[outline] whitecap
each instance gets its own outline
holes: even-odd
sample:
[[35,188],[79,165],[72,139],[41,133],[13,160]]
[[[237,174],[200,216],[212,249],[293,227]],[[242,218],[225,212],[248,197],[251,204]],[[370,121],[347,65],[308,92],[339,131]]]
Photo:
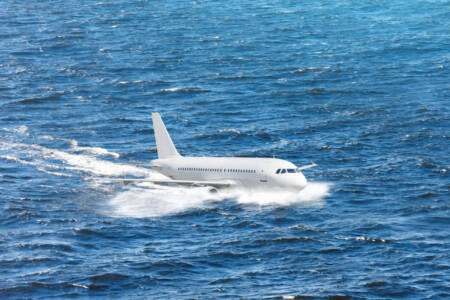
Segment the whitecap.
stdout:
[[229,129],[222,129],[218,131],[221,132],[226,132],[240,134],[242,133],[238,130],[233,128]]
[[118,158],[120,157],[120,154],[113,152],[111,152],[106,149],[99,147],[84,147],[78,146],[78,141],[72,139],[67,141],[71,144],[73,150],[79,152],[86,152],[98,155],[108,155],[113,157],[117,159]]
[[2,128],[2,130],[13,133],[15,133],[27,136],[29,135],[28,131],[28,127],[25,125],[21,125],[21,126],[9,128]]
[[176,92],[182,90],[182,88],[179,88],[175,87],[173,88],[161,89],[160,92]]
[[98,155],[108,155],[113,157],[117,159],[118,158],[120,157],[120,154],[113,152],[111,152],[103,148],[99,147],[74,147],[74,150],[77,151],[86,152]]

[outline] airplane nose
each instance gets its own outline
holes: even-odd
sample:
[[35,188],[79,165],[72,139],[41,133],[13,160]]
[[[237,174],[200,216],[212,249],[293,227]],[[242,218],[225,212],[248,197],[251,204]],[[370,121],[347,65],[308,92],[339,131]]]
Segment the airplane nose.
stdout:
[[302,189],[306,187],[307,183],[307,181],[305,177],[302,173],[299,172],[297,175],[298,175],[296,179],[297,179],[296,182],[296,186],[300,189]]

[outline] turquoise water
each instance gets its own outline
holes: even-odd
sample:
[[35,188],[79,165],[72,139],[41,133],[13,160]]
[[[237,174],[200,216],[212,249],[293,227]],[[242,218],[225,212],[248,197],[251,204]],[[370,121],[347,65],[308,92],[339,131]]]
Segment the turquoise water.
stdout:
[[[450,1],[226,1],[118,1],[76,1],[0,1],[0,298],[61,298],[262,299],[323,298],[342,299],[419,298],[442,299],[450,297],[449,188]],[[128,185],[85,178],[96,177],[159,176],[142,165],[157,157],[150,115],[154,111],[160,112],[181,155],[278,157],[302,166],[313,161],[319,166],[303,171],[311,185],[297,195],[237,190],[213,195],[203,188],[160,187],[147,184]]]

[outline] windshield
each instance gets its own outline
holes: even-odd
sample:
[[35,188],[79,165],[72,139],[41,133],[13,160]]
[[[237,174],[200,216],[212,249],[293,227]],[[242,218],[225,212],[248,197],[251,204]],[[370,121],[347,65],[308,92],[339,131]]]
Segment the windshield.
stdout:
[[283,169],[279,168],[281,169],[277,169],[275,173],[278,174],[294,173],[300,173],[300,171],[298,171],[295,169]]

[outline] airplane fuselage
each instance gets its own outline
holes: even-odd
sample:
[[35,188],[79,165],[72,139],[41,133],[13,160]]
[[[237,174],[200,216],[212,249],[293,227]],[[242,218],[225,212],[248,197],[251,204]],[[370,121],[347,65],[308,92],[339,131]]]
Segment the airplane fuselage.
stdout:
[[300,190],[304,188],[307,184],[307,180],[294,164],[284,160],[271,158],[220,157],[184,157],[180,156],[171,158],[157,159],[152,161],[153,168],[160,173],[174,180],[211,181],[217,180],[228,181],[232,184],[250,188],[273,188]]
[[158,112],[152,113],[153,126],[158,157],[148,165],[146,165],[168,178],[142,178],[120,179],[122,181],[127,183],[134,182],[150,182],[154,184],[162,184],[190,186],[203,186],[212,187],[211,192],[223,188],[238,187],[289,190],[300,191],[306,187],[308,181],[300,171],[316,166],[315,163],[308,165],[297,167],[289,161],[279,159],[271,158],[223,157],[185,157],[179,154]]

